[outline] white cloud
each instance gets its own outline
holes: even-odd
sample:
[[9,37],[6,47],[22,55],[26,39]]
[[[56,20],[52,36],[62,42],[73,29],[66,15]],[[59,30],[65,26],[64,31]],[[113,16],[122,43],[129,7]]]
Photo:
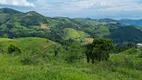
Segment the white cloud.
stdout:
[[130,16],[134,14],[139,16],[140,15],[139,12],[142,12],[142,4],[141,4],[137,2],[141,0],[36,0],[35,4],[37,7],[36,6],[36,11],[37,11],[44,14],[44,15],[51,16],[61,16],[78,17],[100,17],[98,18],[103,17],[117,17],[128,16],[126,15]]
[[22,6],[35,7],[35,5],[33,3],[29,2],[26,0],[0,0],[0,4],[5,5],[9,5],[18,6]]
[[[106,17],[111,18],[119,18],[132,17],[130,16],[134,15],[139,17],[140,15],[142,19],[142,0],[0,0],[0,4],[8,5],[25,6],[31,6],[32,10],[34,10],[47,16],[53,16],[51,17],[58,16],[75,17],[85,17],[98,18],[102,18]],[[37,6],[34,8],[35,4]],[[29,8],[25,10],[29,10]],[[32,2],[27,2],[30,1]]]
[[126,10],[124,9],[128,10],[128,7],[130,11],[131,8],[133,4],[133,7],[137,8],[140,6],[134,1],[136,0],[37,0],[36,2],[37,6],[38,6],[43,9],[50,10],[59,11],[70,12],[68,13],[76,11],[75,12],[83,11],[87,9],[93,10],[94,8],[94,11],[99,10],[107,11],[110,10],[116,10],[114,11],[118,10],[120,11],[121,9]]

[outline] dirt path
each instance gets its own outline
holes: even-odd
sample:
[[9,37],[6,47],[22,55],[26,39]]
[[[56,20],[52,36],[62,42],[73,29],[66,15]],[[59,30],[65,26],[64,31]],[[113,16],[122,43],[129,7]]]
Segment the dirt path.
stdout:
[[54,46],[56,44],[52,44],[48,46],[39,52],[41,53],[41,54],[48,50],[48,48]]

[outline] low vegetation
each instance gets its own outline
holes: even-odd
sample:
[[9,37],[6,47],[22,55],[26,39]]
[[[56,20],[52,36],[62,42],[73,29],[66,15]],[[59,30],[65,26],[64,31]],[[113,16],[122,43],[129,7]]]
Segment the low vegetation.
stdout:
[[23,13],[12,9],[6,8],[2,8],[4,9],[0,9],[0,80],[142,80],[142,51],[141,47],[137,48],[136,43],[142,42],[142,34],[141,29],[133,25],[133,26],[128,25],[119,23],[120,22],[115,20],[109,19],[104,19],[96,20],[88,18],[76,18],[54,17],[55,18],[46,17],[34,11],[29,11],[31,12]]
[[[40,38],[36,38],[30,37],[32,38],[25,38],[9,39],[4,38],[0,39],[0,49],[4,51],[0,53],[0,79],[5,80],[20,80],[18,79],[27,80],[95,80],[115,80],[113,79],[120,80],[141,80],[142,78],[141,73],[142,75],[142,61],[141,57],[137,57],[141,54],[141,50],[137,50],[136,48],[130,48],[120,53],[115,54],[111,53],[109,59],[108,57],[107,61],[102,61],[94,60],[94,64],[90,63],[87,63],[84,46],[80,46],[78,43],[74,42],[69,43],[66,45],[62,45],[62,46],[56,43],[46,39]],[[94,48],[99,45],[102,50],[106,49],[108,50],[112,47],[101,47],[102,45],[97,43],[101,40],[103,41],[101,41],[103,45],[111,45],[111,40],[107,39],[95,39],[93,44]],[[21,54],[17,55],[9,54],[7,54],[8,48],[13,48],[12,46],[21,50]],[[13,43],[13,45],[10,44]],[[107,54],[107,52],[104,53]]]

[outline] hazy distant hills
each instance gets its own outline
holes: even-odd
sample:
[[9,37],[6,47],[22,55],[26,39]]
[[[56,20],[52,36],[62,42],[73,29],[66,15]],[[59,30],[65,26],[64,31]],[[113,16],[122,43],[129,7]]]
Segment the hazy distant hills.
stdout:
[[23,37],[42,37],[47,38],[51,40],[56,41],[68,40],[70,39],[82,42],[82,41],[87,40],[92,40],[93,37],[100,38],[105,37],[112,38],[114,41],[119,42],[131,41],[132,42],[142,42],[142,33],[140,29],[138,29],[136,25],[141,26],[142,24],[141,22],[142,20],[131,20],[125,19],[117,21],[117,20],[110,19],[106,18],[107,19],[101,19],[97,20],[86,18],[73,18],[73,19],[65,17],[56,17],[50,18],[52,17],[46,17],[34,11],[32,11],[25,13],[17,11],[12,9],[7,8],[4,8],[0,9],[0,34],[1,38],[4,34],[7,34],[10,38]]
[[122,19],[117,22],[119,22],[123,24],[129,25],[133,25],[142,26],[142,19],[136,20],[126,19]]
[[131,25],[142,26],[142,19],[135,20],[129,19],[125,19],[117,20],[106,18],[102,19],[99,19],[99,21],[110,22],[118,22],[122,24],[129,25]]

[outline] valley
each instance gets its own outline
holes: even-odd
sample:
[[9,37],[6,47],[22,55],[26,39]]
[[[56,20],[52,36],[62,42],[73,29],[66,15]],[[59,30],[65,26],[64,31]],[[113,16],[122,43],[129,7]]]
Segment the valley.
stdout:
[[139,20],[134,21],[128,20],[115,20],[107,18],[101,19],[79,18],[57,17],[47,17],[40,14],[34,11],[25,12],[21,12],[13,9],[7,8],[1,8],[0,11],[0,80],[142,80],[142,48],[137,48],[137,43],[142,43],[142,26]]

